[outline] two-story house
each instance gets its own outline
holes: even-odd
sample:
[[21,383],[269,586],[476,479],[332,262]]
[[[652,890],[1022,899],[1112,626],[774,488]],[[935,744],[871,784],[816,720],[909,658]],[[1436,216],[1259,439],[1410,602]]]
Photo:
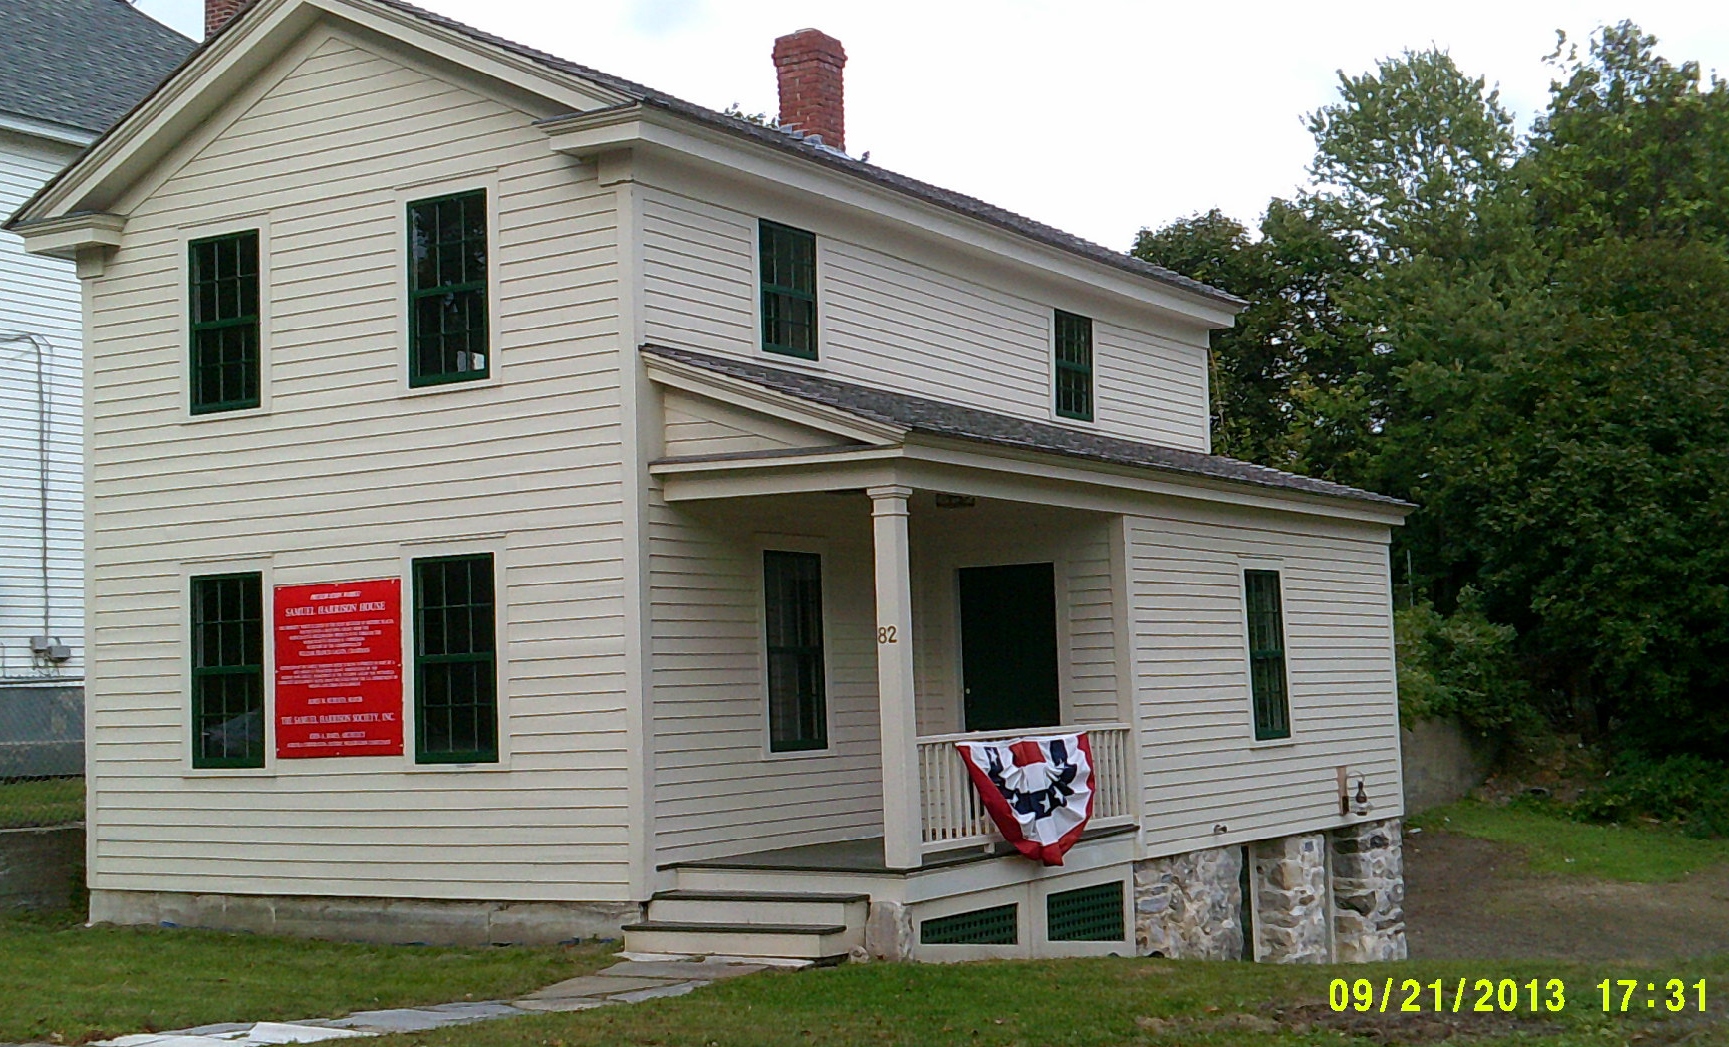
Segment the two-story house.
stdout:
[[[80,773],[82,769],[83,586],[82,407],[79,285],[70,260],[27,254],[20,236],[0,231],[0,776]],[[0,213],[9,215],[171,71],[193,49],[193,43],[119,0],[8,0],[0,6]]]
[[[859,950],[890,958],[1127,953],[1299,960],[1402,956],[1401,787],[1387,548],[1404,502],[1209,454],[1207,339],[1242,307],[1229,294],[845,154],[840,44],[809,29],[776,42],[784,127],[760,127],[500,39],[394,0],[255,0],[9,223],[36,252],[77,260],[87,315],[91,622],[90,870],[93,918],[428,941],[520,941],[624,932],[631,952],[831,959]],[[1092,749],[1092,822],[1059,866],[1005,853],[964,772],[955,741],[1085,731]]]

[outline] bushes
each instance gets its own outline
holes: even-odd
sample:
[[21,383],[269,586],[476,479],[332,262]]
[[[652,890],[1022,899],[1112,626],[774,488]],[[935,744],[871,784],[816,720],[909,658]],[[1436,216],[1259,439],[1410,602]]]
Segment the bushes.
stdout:
[[1476,593],[1468,587],[1461,595],[1458,608],[1451,616],[1441,615],[1428,600],[1395,613],[1399,693],[1402,719],[1407,722],[1423,718],[1456,717],[1462,724],[1480,734],[1526,734],[1541,729],[1541,721],[1527,700],[1527,686],[1519,673],[1513,649],[1515,629],[1489,621],[1479,607]]
[[1652,819],[1680,827],[1693,836],[1729,836],[1729,767],[1692,754],[1656,759],[1634,752],[1620,754],[1605,780],[1584,792],[1573,807],[1574,814],[1584,820],[1598,822],[1622,822],[1637,818]]

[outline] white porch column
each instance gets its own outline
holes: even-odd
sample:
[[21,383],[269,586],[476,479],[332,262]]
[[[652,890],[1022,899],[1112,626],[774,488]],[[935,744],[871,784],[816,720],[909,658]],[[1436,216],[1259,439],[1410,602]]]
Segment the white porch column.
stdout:
[[873,516],[877,642],[885,862],[890,869],[917,868],[922,862],[922,799],[917,760],[908,519],[908,501],[912,489],[902,486],[869,487]]

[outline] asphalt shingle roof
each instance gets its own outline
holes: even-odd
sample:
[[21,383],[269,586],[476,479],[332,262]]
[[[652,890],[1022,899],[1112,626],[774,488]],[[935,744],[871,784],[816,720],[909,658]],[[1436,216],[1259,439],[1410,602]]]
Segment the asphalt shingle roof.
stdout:
[[642,352],[742,380],[804,400],[845,411],[861,418],[921,433],[1012,448],[1268,488],[1286,490],[1400,508],[1415,508],[1408,502],[1363,490],[1229,458],[1126,440],[750,362],[656,345],[643,345]]
[[147,94],[191,53],[197,44],[157,22],[122,0],[0,0],[0,112],[100,134]]

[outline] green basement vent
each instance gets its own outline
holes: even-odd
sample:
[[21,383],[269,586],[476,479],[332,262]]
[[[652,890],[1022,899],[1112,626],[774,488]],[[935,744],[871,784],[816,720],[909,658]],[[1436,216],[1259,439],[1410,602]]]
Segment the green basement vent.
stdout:
[[928,945],[1017,945],[1017,905],[1009,904],[922,921],[920,925],[920,943]]
[[1047,897],[1047,936],[1049,941],[1122,941],[1125,937],[1123,912],[1124,884],[1120,881],[1051,894]]

